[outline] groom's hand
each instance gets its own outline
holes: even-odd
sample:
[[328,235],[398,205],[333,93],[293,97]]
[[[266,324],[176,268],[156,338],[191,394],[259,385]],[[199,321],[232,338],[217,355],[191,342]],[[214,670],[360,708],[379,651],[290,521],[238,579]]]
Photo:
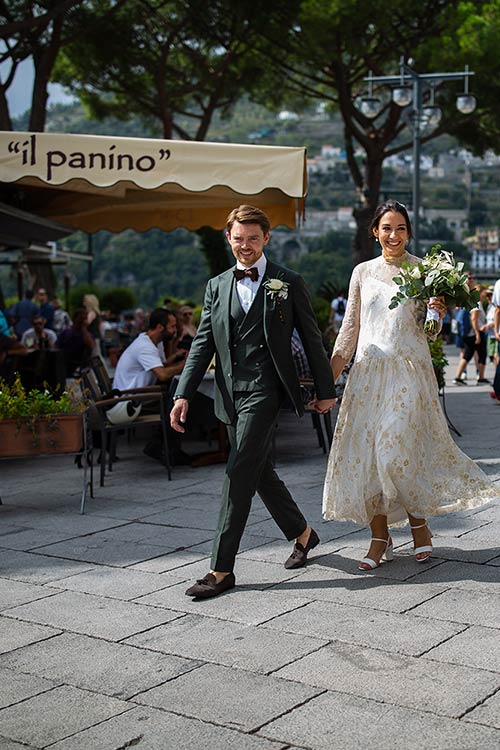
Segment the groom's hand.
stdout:
[[314,409],[317,412],[323,414],[328,413],[335,405],[338,399],[317,399],[316,397],[308,404],[308,408]]
[[174,400],[174,404],[170,413],[170,422],[172,429],[183,434],[185,431],[184,425],[186,421],[189,404],[189,400],[182,398]]

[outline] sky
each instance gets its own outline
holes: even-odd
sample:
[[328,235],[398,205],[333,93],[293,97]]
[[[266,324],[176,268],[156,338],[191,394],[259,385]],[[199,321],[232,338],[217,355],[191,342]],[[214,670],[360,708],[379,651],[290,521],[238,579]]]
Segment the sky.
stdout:
[[[27,60],[19,65],[13,83],[9,89],[7,95],[11,117],[16,117],[24,113],[31,105],[32,86],[34,74],[32,60]],[[73,100],[72,96],[68,96],[60,85],[56,84],[49,84],[49,106],[56,103],[69,102]],[[0,66],[0,71],[4,73],[4,66]]]

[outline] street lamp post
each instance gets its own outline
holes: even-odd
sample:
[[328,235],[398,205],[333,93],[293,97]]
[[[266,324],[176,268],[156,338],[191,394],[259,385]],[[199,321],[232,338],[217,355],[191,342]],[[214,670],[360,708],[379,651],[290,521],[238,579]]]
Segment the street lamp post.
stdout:
[[[442,73],[418,73],[405,63],[401,57],[399,75],[373,77],[371,73],[365,80],[369,86],[368,96],[361,99],[361,112],[371,119],[375,119],[381,112],[384,103],[373,94],[373,84],[393,86],[392,99],[400,107],[412,106],[410,118],[413,140],[413,174],[412,191],[414,240],[417,254],[419,250],[420,175],[420,162],[422,129],[426,126],[437,127],[441,117],[441,110],[433,104],[435,87],[445,81],[464,80],[464,92],[457,97],[456,105],[458,110],[464,114],[472,113],[476,106],[475,97],[468,92],[469,78],[475,74],[466,66],[461,72]],[[423,106],[423,96],[425,88],[430,91],[430,106]]]

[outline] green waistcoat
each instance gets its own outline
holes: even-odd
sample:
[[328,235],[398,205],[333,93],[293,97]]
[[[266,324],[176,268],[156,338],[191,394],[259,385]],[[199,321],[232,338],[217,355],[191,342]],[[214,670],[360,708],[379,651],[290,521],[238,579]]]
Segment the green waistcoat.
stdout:
[[247,314],[243,311],[234,282],[231,294],[230,319],[232,374],[232,383],[233,391],[268,391],[279,387],[279,377],[271,357],[265,338],[263,325],[264,303],[264,290],[261,284],[253,302]]

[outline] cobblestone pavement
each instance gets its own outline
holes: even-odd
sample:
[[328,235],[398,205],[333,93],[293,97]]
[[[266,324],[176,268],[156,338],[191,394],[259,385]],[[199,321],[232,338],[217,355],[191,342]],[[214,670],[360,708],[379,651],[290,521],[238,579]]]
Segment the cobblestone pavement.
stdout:
[[[282,563],[290,551],[259,500],[255,501],[236,566],[237,588],[214,600],[195,602],[183,594],[187,584],[207,571],[224,466],[176,468],[170,484],[161,465],[143,456],[140,439],[118,446],[121,459],[89,502],[84,517],[78,514],[82,475],[69,457],[1,462],[0,485],[0,685],[0,749],[49,748],[56,750],[283,750],[294,747],[315,750],[376,750],[393,746],[407,750],[492,750],[500,747],[500,503],[433,519],[435,553],[430,563],[418,566],[413,559],[408,529],[395,531],[396,559],[367,575],[357,572],[357,562],[367,548],[368,532],[351,523],[322,522],[320,508],[326,458],[318,446],[309,416],[300,421],[284,413],[276,436],[277,467],[322,539],[305,570],[286,571]],[[468,386],[453,386],[450,366],[445,400],[449,417],[462,435],[455,441],[498,483],[500,479],[500,407],[489,398],[489,386],[476,386],[470,371]],[[452,366],[456,364],[455,348],[446,347]]]

